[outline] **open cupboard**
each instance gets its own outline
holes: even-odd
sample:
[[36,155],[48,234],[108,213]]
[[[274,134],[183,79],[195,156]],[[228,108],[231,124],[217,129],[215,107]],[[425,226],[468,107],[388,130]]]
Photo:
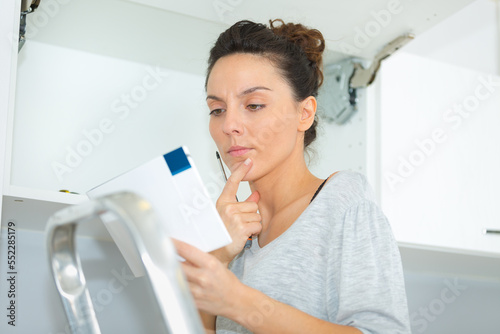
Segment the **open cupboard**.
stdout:
[[[6,223],[15,220],[22,254],[19,289],[25,289],[34,277],[39,279],[33,288],[47,289],[47,295],[32,291],[36,306],[48,299],[54,310],[44,309],[39,316],[42,332],[64,332],[64,318],[50,281],[45,260],[44,228],[48,217],[60,208],[86,201],[86,196],[58,192],[63,188],[80,194],[102,181],[180,145],[188,145],[214,198],[223,185],[208,132],[203,86],[206,60],[211,43],[233,21],[247,17],[264,22],[273,17],[302,21],[326,33],[328,48],[324,63],[333,63],[352,56],[368,63],[381,47],[402,33],[413,32],[416,37],[472,2],[468,0],[439,2],[425,1],[354,1],[337,4],[325,1],[314,2],[318,7],[311,11],[300,1],[198,1],[197,6],[187,2],[104,0],[70,1],[42,0],[40,9],[28,16],[27,41],[22,50],[17,52],[20,0],[2,4],[0,12],[1,35],[15,37],[1,39],[0,66],[2,77],[0,84],[0,149],[2,184],[2,255],[6,244]],[[347,124],[340,125],[323,122],[322,137],[318,142],[312,168],[320,176],[329,175],[333,170],[351,169],[367,174],[391,223],[402,254],[405,270],[496,280],[500,278],[500,236],[481,234],[483,228],[500,229],[490,208],[494,208],[496,178],[485,183],[484,175],[494,174],[500,154],[493,155],[487,164],[477,164],[483,153],[498,150],[489,138],[498,119],[493,110],[498,108],[498,89],[476,110],[486,110],[489,116],[479,119],[477,111],[454,131],[452,122],[443,121],[442,116],[454,102],[462,103],[480,84],[480,74],[406,54],[403,50],[385,61],[373,85],[359,91],[359,110]],[[96,249],[92,254],[104,269],[108,263],[117,264],[105,274],[96,270],[94,288],[97,296],[114,277],[126,277],[124,263],[103,227],[97,222],[78,232],[83,246]],[[408,161],[413,153],[429,137],[436,143],[433,153],[425,156],[425,161],[392,190],[388,177],[391,172],[397,174],[399,155]],[[475,161],[446,178],[454,159],[469,159]],[[102,302],[104,327],[112,328],[116,319]],[[30,300],[26,292],[19,303],[19,314],[30,314]],[[127,286],[139,303],[142,282],[134,281]],[[122,332],[132,331],[148,321],[142,320],[132,324],[124,322]],[[142,310],[125,305],[119,312],[124,315]],[[480,216],[473,217],[474,206],[462,211],[466,203],[477,206]],[[126,296],[112,295],[123,304],[130,303]],[[465,86],[458,84],[439,91],[449,82],[466,82]],[[6,258],[0,258],[1,271],[5,272]],[[432,136],[438,127],[449,132]],[[464,173],[472,176],[467,183],[462,183]],[[444,190],[454,190],[449,202]],[[33,328],[24,320],[21,325],[29,331]],[[483,150],[477,150],[479,141],[486,143]],[[484,192],[484,200],[474,196]],[[426,102],[440,98],[435,105]],[[420,84],[427,77],[430,85]],[[405,113],[398,112],[403,104]]]

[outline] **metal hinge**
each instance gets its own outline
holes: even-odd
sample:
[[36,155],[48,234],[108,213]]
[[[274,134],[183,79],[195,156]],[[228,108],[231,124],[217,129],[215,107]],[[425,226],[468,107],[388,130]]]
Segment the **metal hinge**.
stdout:
[[33,12],[37,9],[39,5],[41,0],[22,0],[21,3],[21,12],[19,36],[18,53],[24,45],[26,40],[25,38],[26,30],[26,18],[27,14],[29,14]]
[[371,64],[368,68],[364,68],[361,63],[356,61],[352,58],[346,59],[337,63],[326,65],[324,69],[324,84],[322,85],[318,99],[322,110],[322,114],[328,121],[343,124],[348,121],[357,110],[357,89],[368,87],[374,81],[382,61],[413,39],[415,35],[409,34],[405,34],[388,43],[374,58]]

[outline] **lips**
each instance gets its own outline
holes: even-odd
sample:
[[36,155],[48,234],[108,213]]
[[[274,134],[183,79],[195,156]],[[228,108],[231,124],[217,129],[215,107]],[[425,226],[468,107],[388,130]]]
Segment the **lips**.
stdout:
[[252,149],[246,147],[240,146],[233,146],[228,150],[228,154],[234,157],[238,157],[243,155]]

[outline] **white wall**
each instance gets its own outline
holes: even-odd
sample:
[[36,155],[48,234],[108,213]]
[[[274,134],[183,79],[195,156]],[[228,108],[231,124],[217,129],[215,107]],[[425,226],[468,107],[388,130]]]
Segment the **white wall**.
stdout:
[[[103,333],[166,333],[163,328],[159,313],[152,312],[157,308],[149,294],[149,284],[144,277],[134,278],[126,263],[114,243],[98,241],[87,238],[77,238],[77,245],[89,291],[92,299],[99,324]],[[6,319],[7,311],[2,307],[2,320],[0,324],[0,332],[5,334],[28,333],[51,334],[71,334],[62,305],[49,270],[49,264],[45,249],[45,234],[40,232],[17,230],[17,245],[16,318],[15,327],[8,325]],[[7,235],[2,232],[2,255],[5,254]],[[6,297],[7,291],[6,287],[2,292],[2,306],[9,302]],[[1,256],[0,261],[1,268],[6,268],[6,256]]]
[[349,121],[342,125],[331,123],[322,118],[323,107],[321,103],[321,94],[318,98],[318,114],[319,114],[317,139],[311,146],[311,157],[309,166],[313,172],[320,177],[326,177],[332,173],[341,170],[351,170],[366,174],[368,165],[367,158],[368,141],[367,130],[368,125],[367,104],[368,97],[372,93],[372,89],[358,91],[358,109]]
[[188,146],[196,160],[206,160],[214,155],[211,142],[207,140],[208,111],[204,103],[203,78],[151,65],[136,63],[30,41],[20,53],[13,145],[12,183],[16,185],[51,190],[68,189],[72,191],[82,192],[116,175],[182,145]]

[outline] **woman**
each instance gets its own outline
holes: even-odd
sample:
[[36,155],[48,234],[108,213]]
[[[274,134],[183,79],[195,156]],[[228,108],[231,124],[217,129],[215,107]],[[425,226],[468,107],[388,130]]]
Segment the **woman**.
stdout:
[[[400,256],[386,218],[374,202],[366,179],[358,173],[342,171],[323,180],[316,177],[309,171],[304,158],[305,150],[316,137],[316,97],[323,78],[321,70],[324,40],[320,32],[297,24],[285,24],[279,19],[267,26],[247,21],[238,22],[221,34],[211,51],[206,82],[207,102],[210,112],[210,132],[222,156],[232,173],[217,202],[217,208],[233,240],[232,244],[209,254],[181,242],[175,242],[179,254],[187,260],[182,266],[208,333],[301,333],[410,333],[405,291]],[[246,201],[238,203],[235,197],[240,181],[248,181],[252,192]],[[251,247],[244,247],[249,236],[253,236]]]

